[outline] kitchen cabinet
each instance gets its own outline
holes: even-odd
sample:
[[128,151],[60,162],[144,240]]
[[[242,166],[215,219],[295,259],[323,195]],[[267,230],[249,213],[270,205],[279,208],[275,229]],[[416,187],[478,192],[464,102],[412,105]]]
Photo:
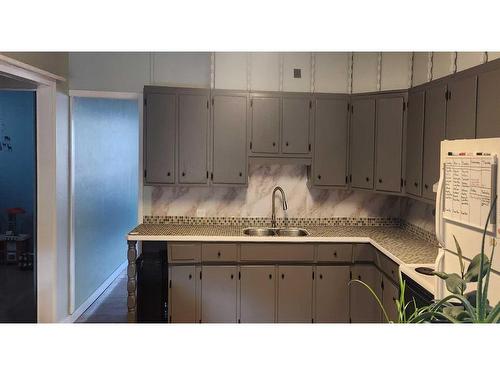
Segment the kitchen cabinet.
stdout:
[[448,87],[446,115],[446,132],[445,136],[447,140],[462,139],[474,139],[476,130],[476,104],[477,82],[476,75],[468,77],[451,79],[448,83]]
[[250,127],[251,131],[250,138],[250,149],[252,154],[277,154],[279,151],[281,112],[281,98],[279,94],[258,94],[254,93],[250,95]]
[[245,184],[247,181],[247,141],[246,137],[247,131],[247,94],[244,92],[232,92],[216,91],[213,96],[212,100],[213,132],[213,163],[211,177],[212,183],[217,184]]
[[311,120],[311,112],[312,102],[310,96],[301,94],[294,95],[288,94],[284,94],[282,98],[282,136],[281,149],[283,154],[309,154],[311,150],[310,136]]
[[317,266],[315,274],[315,317],[314,322],[319,323],[349,323],[349,292],[350,266],[346,265],[344,266]]
[[307,323],[312,321],[312,305],[313,283],[313,273],[312,266],[280,266],[278,268],[278,290],[277,323]]
[[179,149],[179,183],[184,184],[206,184],[208,181],[208,141],[209,117],[209,99],[210,91],[199,89],[179,89],[178,96]]
[[314,154],[311,180],[313,185],[318,186],[325,186],[346,187],[347,183],[348,133],[348,101],[347,96],[319,94],[315,98],[313,103],[314,111]]
[[275,266],[241,266],[240,271],[240,323],[272,323],[275,321],[276,301],[276,285]]
[[405,99],[402,95],[394,97],[381,97],[376,100],[376,155],[375,160],[376,164],[375,183],[376,190],[388,192],[402,192],[402,169],[403,147],[404,117]]
[[236,266],[202,266],[202,274],[201,283],[202,287],[201,294],[201,322],[206,323],[233,323],[237,322],[237,281],[238,271]]
[[375,116],[375,99],[371,98],[365,98],[363,99],[353,99],[351,106],[350,152],[351,168],[351,186],[355,188],[369,189],[373,189],[374,157]]
[[[381,312],[380,307],[376,300],[369,290],[363,285],[356,282],[350,283],[350,317],[352,323],[374,323],[381,322]],[[352,268],[352,279],[356,279],[362,281],[371,287],[380,299],[382,298],[381,283],[381,275],[379,270],[372,264],[355,264]]]
[[500,107],[499,102],[500,80],[500,67],[495,70],[483,72],[478,75],[477,102],[477,125],[476,138],[485,138],[500,137]]
[[439,180],[440,158],[440,143],[445,137],[446,111],[446,106],[447,84],[440,84],[426,89],[425,104],[424,139],[423,152],[423,185],[422,196],[429,200],[435,200],[435,194],[433,191],[433,185]]
[[197,301],[196,278],[196,267],[193,265],[187,265],[185,266],[180,266],[170,267],[169,274],[170,278],[169,283],[169,321],[173,323],[193,323],[197,321],[196,316]]
[[[382,303],[390,321],[398,322],[398,313],[395,301],[399,299],[399,286],[390,279],[386,275],[382,275]],[[385,316],[382,316],[382,319],[385,323]],[[411,302],[410,300],[405,302]]]
[[420,197],[422,193],[422,173],[423,151],[425,100],[425,90],[418,91],[410,91],[408,98],[408,115],[407,122],[406,145],[406,192],[411,195]]
[[150,94],[146,96],[145,107],[145,184],[173,184],[175,180],[176,150],[175,144],[176,134],[176,120],[177,116],[176,99],[175,93],[169,94]]

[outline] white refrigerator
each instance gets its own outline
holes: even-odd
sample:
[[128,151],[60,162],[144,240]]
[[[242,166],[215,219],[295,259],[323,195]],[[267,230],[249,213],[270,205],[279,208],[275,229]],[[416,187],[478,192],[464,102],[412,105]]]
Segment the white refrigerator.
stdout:
[[[500,138],[441,141],[440,164],[440,176],[436,191],[436,213],[435,217],[436,235],[440,247],[435,269],[449,273],[454,272],[460,274],[460,264],[453,235],[461,246],[466,271],[470,262],[480,251],[483,231],[485,226],[488,213],[495,196],[499,193],[500,181],[500,173],[497,172],[500,155]],[[485,254],[491,259],[492,241],[497,241],[490,279],[489,296],[490,304],[494,306],[500,299],[500,238],[500,202],[498,202],[487,224],[487,235],[485,243]],[[448,294],[444,282],[436,276],[435,297],[441,298]],[[470,290],[476,286],[471,285]]]

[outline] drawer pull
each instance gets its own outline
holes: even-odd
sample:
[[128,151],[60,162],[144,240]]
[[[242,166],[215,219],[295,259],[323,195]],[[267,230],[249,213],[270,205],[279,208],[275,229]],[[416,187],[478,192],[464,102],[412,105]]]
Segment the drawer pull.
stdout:
[[320,279],[324,278],[323,277],[322,274],[319,275]]
[[232,275],[231,273],[230,278],[233,279],[234,277],[233,273]]
[[282,273],[281,278],[284,279],[285,275],[283,274]]
[[217,253],[217,257],[220,258],[221,256],[221,252],[220,251]]
[[190,273],[188,276],[189,280],[193,279],[192,278],[192,276]]
[[337,257],[337,252],[335,251],[333,255],[335,256],[333,257]]
[[269,278],[271,281],[272,277],[272,274],[269,274]]

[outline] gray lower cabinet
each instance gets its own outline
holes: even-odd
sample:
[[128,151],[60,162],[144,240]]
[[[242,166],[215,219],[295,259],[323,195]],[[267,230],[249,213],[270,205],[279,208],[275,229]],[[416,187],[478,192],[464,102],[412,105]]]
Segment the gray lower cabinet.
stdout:
[[315,323],[349,323],[349,292],[350,266],[346,265],[338,266],[325,265],[316,267],[315,278]]
[[351,186],[355,188],[373,189],[374,157],[375,116],[375,99],[370,98],[364,99],[355,99],[352,103],[350,138],[351,182]]
[[280,117],[281,99],[279,95],[263,94],[259,95],[251,94],[250,99],[250,147],[251,153],[275,154],[279,152],[280,130]]
[[225,266],[218,265],[214,266],[202,266],[201,295],[201,323],[237,323],[237,281],[238,271],[237,266]]
[[275,266],[261,265],[263,266],[240,266],[240,323],[272,323],[275,321],[276,303],[276,283]]
[[215,92],[212,101],[213,107],[212,111],[213,115],[213,164],[211,176],[213,184],[245,184],[247,181],[247,143],[246,139],[247,125],[247,93],[224,93]]
[[172,93],[170,94],[155,94],[146,94],[145,112],[145,184],[171,184],[175,183],[176,148],[176,120],[177,116],[176,95]]
[[311,179],[314,186],[330,186],[345,187],[347,183],[348,131],[348,114],[347,110],[348,100],[345,96],[323,95],[315,98],[313,106],[315,111],[314,120],[314,150],[313,169]]
[[418,197],[422,195],[422,173],[423,151],[424,124],[425,102],[425,90],[419,91],[410,91],[408,98],[408,114],[407,121],[406,144],[406,191],[407,193]]
[[404,102],[405,98],[401,96],[395,97],[385,97],[377,99],[376,104],[376,155],[375,160],[376,164],[375,183],[375,189],[380,191],[391,192],[401,192],[403,187],[402,178],[403,139],[404,123]]
[[169,275],[169,321],[173,323],[195,323],[197,320],[196,308],[197,310],[196,271],[196,267],[193,265],[187,265],[185,266],[175,266],[170,268]]
[[280,266],[278,268],[278,289],[277,320],[278,323],[310,323],[312,320],[312,299],[313,291],[312,266]]
[[[376,300],[369,290],[363,285],[357,282],[353,282],[350,286],[350,315],[352,323],[372,323],[381,322],[381,316],[382,316],[380,307]],[[382,298],[381,281],[381,275],[379,270],[372,264],[355,264],[352,268],[352,279],[354,279],[362,281],[372,288],[380,299]]]
[[427,199],[431,200],[435,200],[435,194],[433,191],[433,185],[439,180],[440,148],[440,143],[445,137],[446,113],[446,102],[447,84],[443,84],[426,89],[425,106],[424,140],[423,151],[423,185],[422,196]]
[[[383,287],[382,292],[382,303],[390,321],[394,322],[398,322],[398,313],[395,301],[399,299],[399,289],[398,285],[385,275],[382,275],[382,283]],[[385,323],[384,315],[382,318]],[[409,300],[405,302],[410,302]]]
[[184,184],[206,184],[208,181],[208,142],[209,117],[209,90],[180,90],[178,97],[179,146],[179,183]]
[[448,83],[448,95],[446,117],[446,131],[445,138],[449,140],[460,139],[474,139],[476,130],[476,122],[477,76],[471,76],[469,77],[451,79]]
[[282,97],[282,136],[281,149],[283,154],[309,154],[311,150],[310,136],[311,118],[311,110],[312,104],[311,97],[302,95],[286,96]]
[[500,79],[500,69],[486,72],[478,74],[477,103],[477,123],[476,138],[485,138],[500,137],[500,108],[499,101]]

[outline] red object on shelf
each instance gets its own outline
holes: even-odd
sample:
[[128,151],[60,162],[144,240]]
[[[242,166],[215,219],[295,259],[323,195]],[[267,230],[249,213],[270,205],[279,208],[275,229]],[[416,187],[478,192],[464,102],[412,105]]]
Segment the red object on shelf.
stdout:
[[22,208],[18,207],[14,208],[9,208],[7,209],[7,213],[10,215],[23,214],[27,212]]

